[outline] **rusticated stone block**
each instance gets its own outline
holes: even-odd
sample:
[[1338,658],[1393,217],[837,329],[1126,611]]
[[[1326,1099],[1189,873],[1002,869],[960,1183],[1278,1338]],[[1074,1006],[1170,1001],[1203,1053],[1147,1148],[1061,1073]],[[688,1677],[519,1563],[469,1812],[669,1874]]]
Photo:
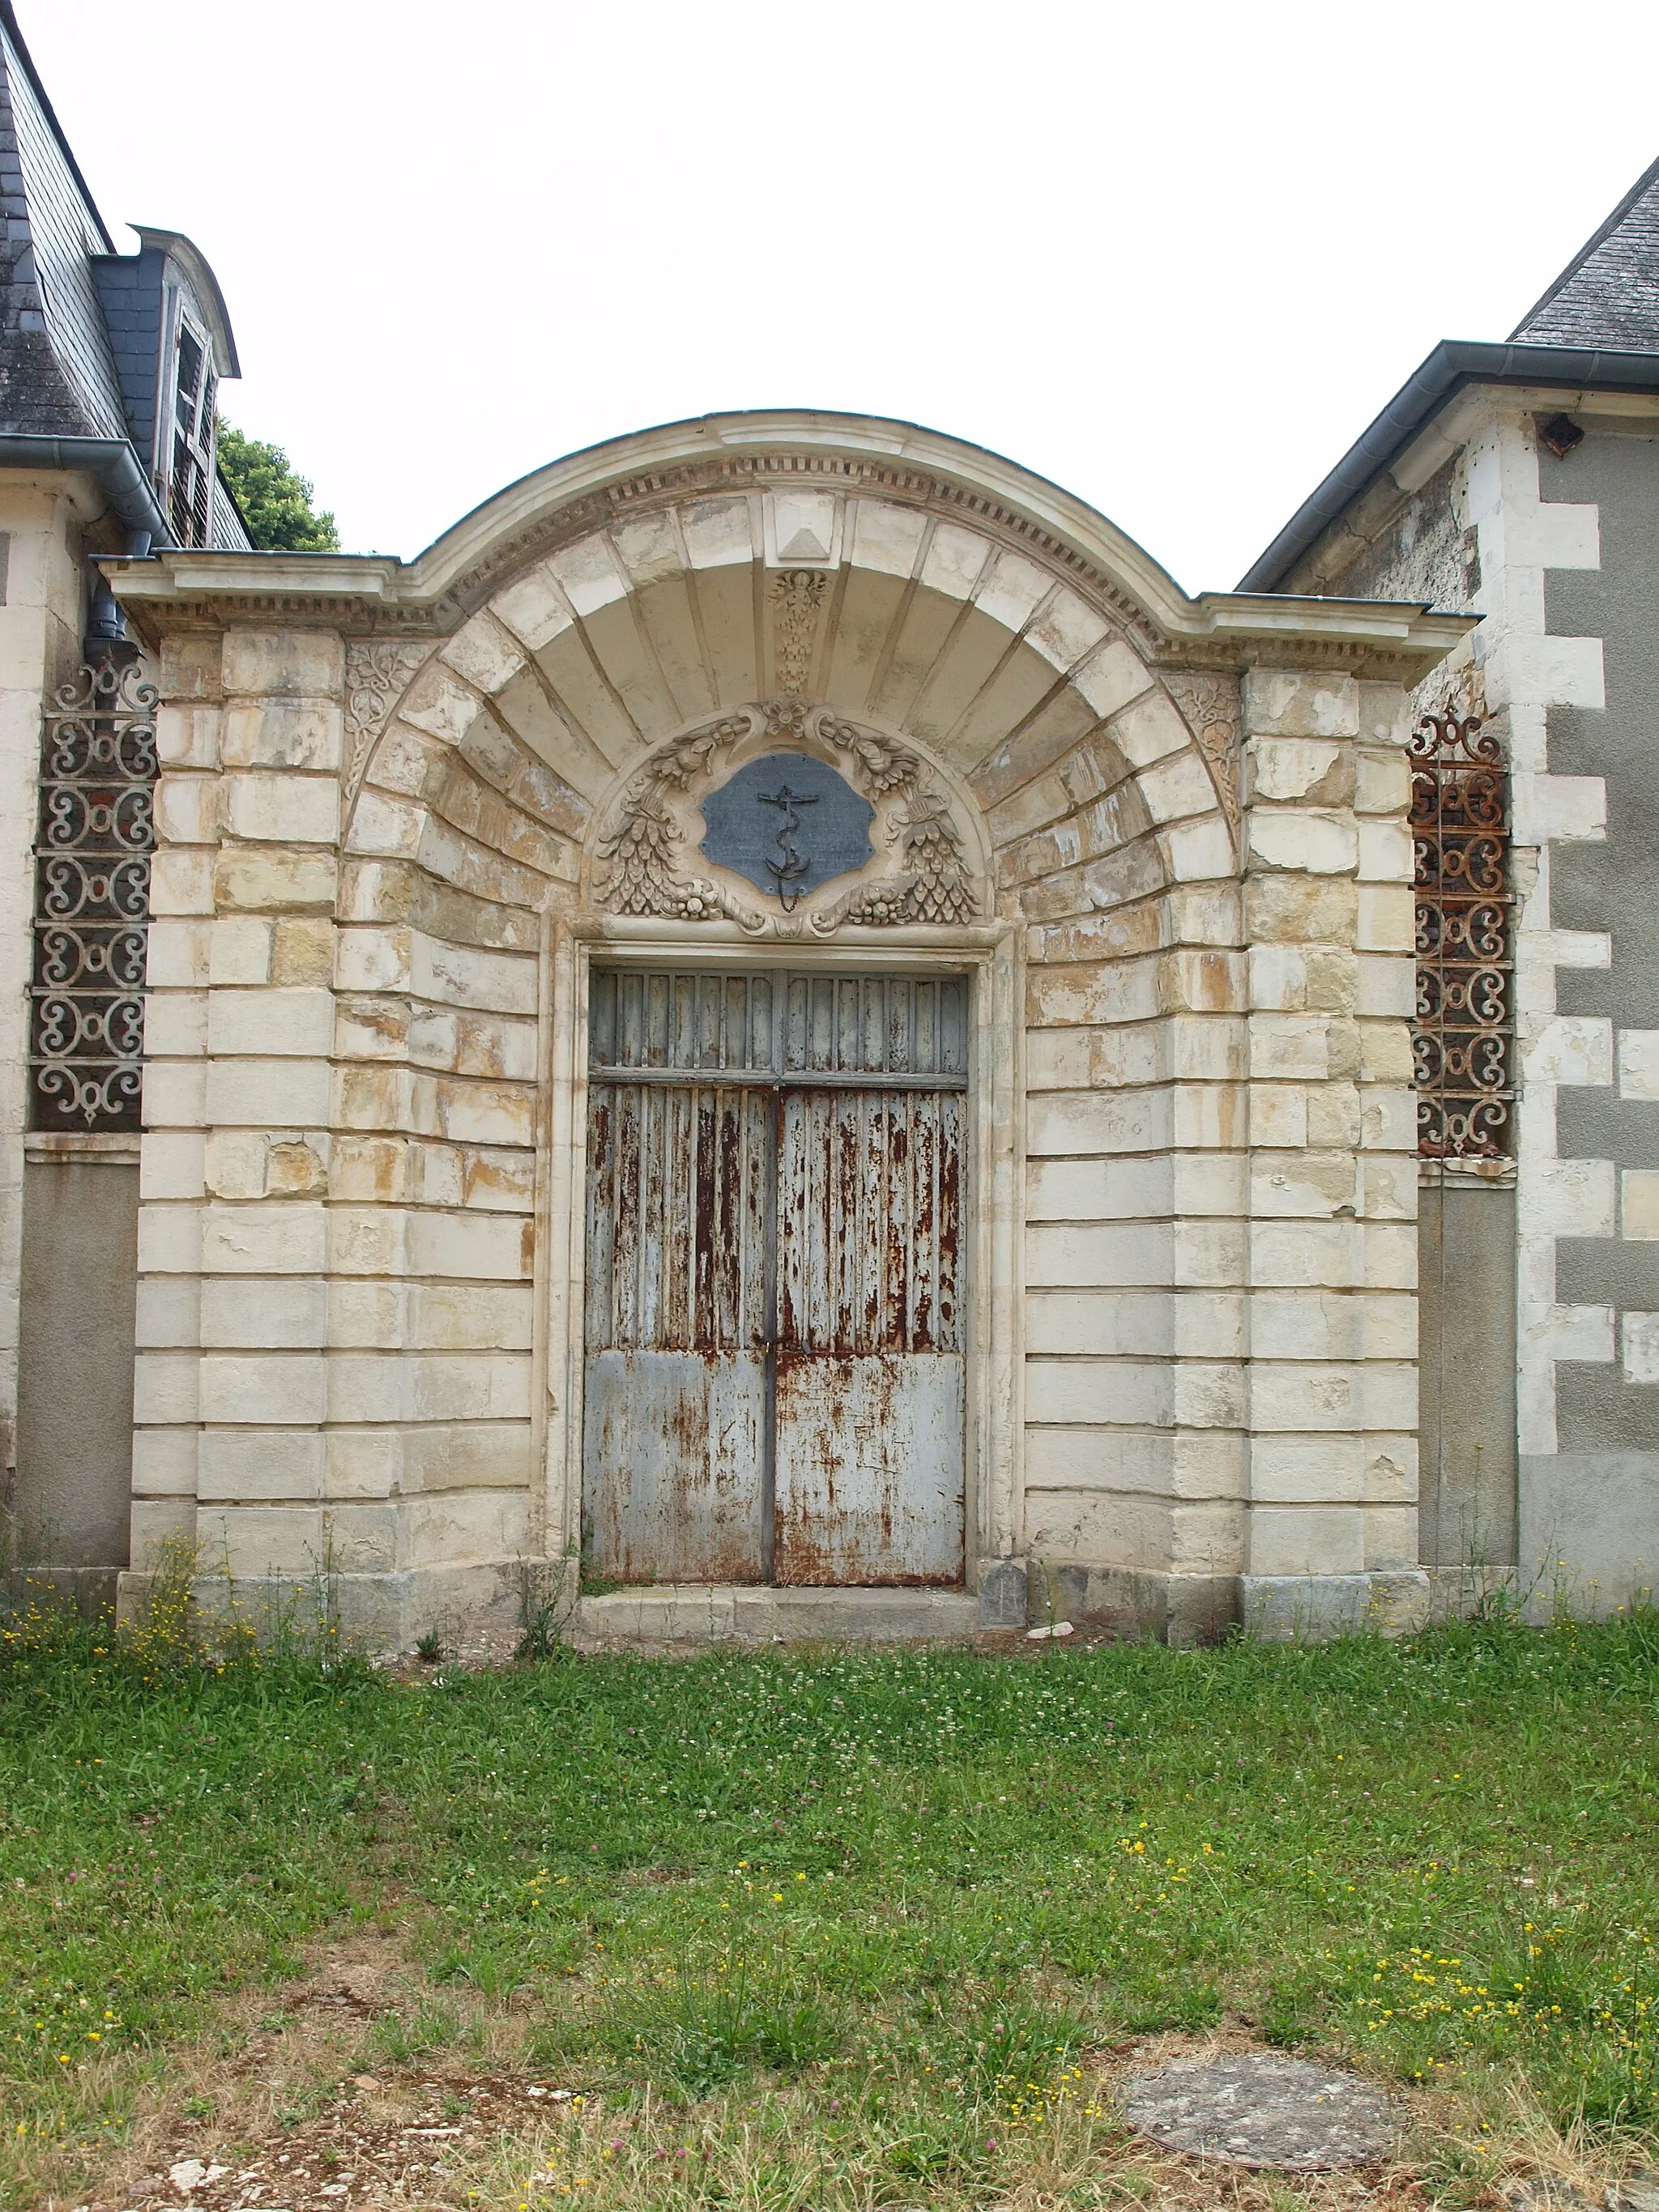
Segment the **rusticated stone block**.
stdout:
[[1255,669],[1246,672],[1242,685],[1243,724],[1247,738],[1256,733],[1295,738],[1354,738],[1359,733],[1359,686],[1354,679],[1334,674],[1304,675],[1284,671]]
[[230,629],[222,640],[222,681],[226,696],[340,697],[344,685],[344,647],[338,635],[324,630],[253,630]]
[[266,911],[299,909],[332,911],[337,883],[337,859],[333,852],[314,849],[296,851],[263,846],[225,846],[212,860],[212,896],[220,910]]

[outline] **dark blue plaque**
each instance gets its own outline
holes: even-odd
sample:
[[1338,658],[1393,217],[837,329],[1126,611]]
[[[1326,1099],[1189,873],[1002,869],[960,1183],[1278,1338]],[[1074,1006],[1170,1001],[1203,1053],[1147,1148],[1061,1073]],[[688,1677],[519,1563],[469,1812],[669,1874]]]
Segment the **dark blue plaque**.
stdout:
[[832,766],[811,757],[777,752],[748,763],[701,803],[707,830],[700,848],[711,861],[741,875],[761,890],[778,896],[786,911],[830,878],[862,869],[873,854],[869,832],[874,809]]

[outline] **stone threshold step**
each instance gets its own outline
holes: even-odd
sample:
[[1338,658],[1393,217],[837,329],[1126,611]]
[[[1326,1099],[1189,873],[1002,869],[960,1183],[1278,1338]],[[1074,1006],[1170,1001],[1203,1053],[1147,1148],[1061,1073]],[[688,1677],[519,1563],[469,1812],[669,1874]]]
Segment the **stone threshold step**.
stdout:
[[971,1638],[981,1626],[979,1596],[962,1590],[888,1588],[784,1588],[770,1586],[678,1584],[637,1587],[579,1599],[573,1625],[582,1638],[604,1641],[706,1642],[722,1640],[905,1640]]

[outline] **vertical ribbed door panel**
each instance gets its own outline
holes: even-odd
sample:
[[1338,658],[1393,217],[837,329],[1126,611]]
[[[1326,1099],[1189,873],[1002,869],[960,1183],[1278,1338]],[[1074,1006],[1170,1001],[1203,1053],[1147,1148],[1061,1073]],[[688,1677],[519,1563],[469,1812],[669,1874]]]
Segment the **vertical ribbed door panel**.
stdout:
[[774,1091],[728,1082],[699,1083],[695,1069],[738,1070],[771,1055],[771,984],[765,979],[623,975],[595,976],[592,994],[593,1058],[619,1076],[590,1089],[583,1522],[592,1567],[617,1581],[759,1581],[766,1569],[769,1303]]
[[[963,1574],[963,1377],[958,1287],[966,1032],[964,984],[895,978],[793,977],[787,990],[778,1183],[779,1282],[775,1398],[775,1580],[790,1584],[956,1583]],[[839,1077],[841,1087],[816,1087],[813,1075]]]
[[584,1466],[584,1533],[592,1568],[617,1581],[957,1583],[963,1572],[963,1395],[959,1252],[965,1119],[966,985],[958,978],[596,974],[592,990]]

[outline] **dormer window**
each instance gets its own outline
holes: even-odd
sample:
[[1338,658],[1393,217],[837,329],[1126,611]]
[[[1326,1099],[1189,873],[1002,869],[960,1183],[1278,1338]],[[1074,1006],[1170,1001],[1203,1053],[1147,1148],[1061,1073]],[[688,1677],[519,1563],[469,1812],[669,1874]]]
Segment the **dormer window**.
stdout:
[[209,343],[181,313],[177,345],[172,472],[169,490],[169,511],[174,532],[180,545],[202,546],[210,543],[215,449],[216,386]]

